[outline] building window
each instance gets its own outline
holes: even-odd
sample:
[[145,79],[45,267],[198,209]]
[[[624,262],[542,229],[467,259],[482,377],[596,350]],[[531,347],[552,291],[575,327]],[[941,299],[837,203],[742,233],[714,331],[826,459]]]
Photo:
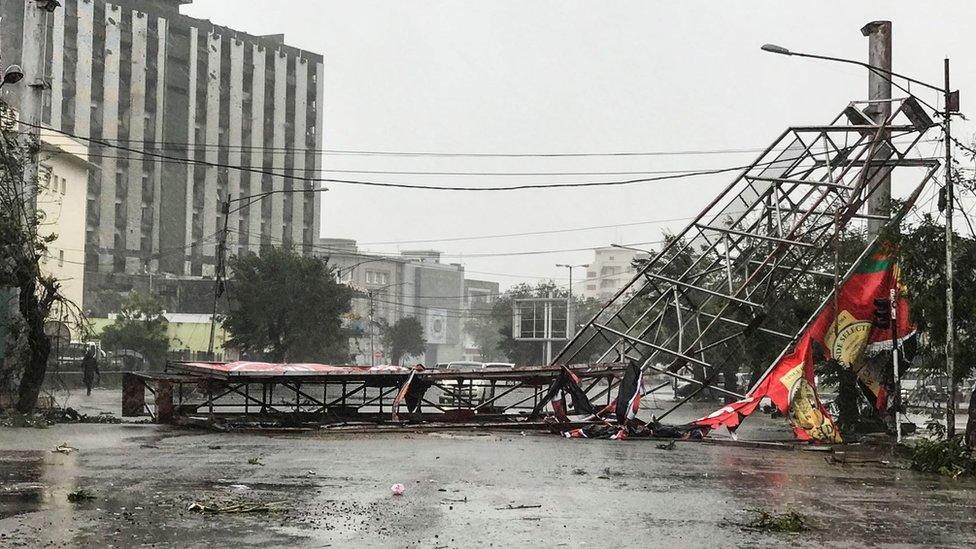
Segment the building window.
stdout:
[[469,299],[470,303],[475,304],[488,304],[490,301],[490,292],[472,291],[469,294]]
[[389,283],[389,274],[385,272],[366,270],[366,283],[372,285],[384,285]]

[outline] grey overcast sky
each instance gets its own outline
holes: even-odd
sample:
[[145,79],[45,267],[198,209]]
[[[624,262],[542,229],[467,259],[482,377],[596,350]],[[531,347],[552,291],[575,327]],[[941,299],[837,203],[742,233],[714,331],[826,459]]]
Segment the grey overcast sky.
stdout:
[[[256,34],[284,33],[288,44],[325,55],[325,148],[346,150],[505,153],[584,153],[752,149],[765,146],[788,125],[826,123],[851,100],[865,98],[867,76],[861,68],[764,53],[758,47],[769,41],[800,51],[866,60],[867,41],[858,30],[870,20],[892,20],[894,70],[941,86],[943,57],[953,59],[953,87],[961,88],[963,110],[976,117],[976,41],[973,36],[976,2],[903,0],[869,1],[565,1],[365,1],[195,0],[183,13]],[[562,282],[566,275],[555,263],[588,263],[593,252],[582,251],[479,258],[478,254],[590,248],[610,244],[655,242],[664,230],[680,231],[685,221],[543,235],[435,243],[412,243],[404,241],[540,231],[693,217],[731,176],[717,175],[612,188],[484,193],[369,189],[333,183],[323,200],[322,236],[356,238],[364,250],[395,253],[401,249],[432,248],[444,251],[448,262],[462,262],[471,276],[511,284],[550,276]],[[756,153],[566,158],[406,157],[326,155],[325,169],[463,172],[599,172],[588,176],[443,176],[333,173],[329,176],[421,184],[478,185],[616,180],[632,177],[602,173],[714,168],[747,164]],[[955,135],[971,141],[974,124],[958,123]],[[929,92],[922,97],[933,104],[940,98]]]

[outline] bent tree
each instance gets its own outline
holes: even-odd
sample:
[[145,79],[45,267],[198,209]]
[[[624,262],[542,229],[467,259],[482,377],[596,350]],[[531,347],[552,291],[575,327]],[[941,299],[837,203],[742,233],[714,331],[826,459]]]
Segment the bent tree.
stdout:
[[78,309],[61,295],[59,280],[42,272],[42,262],[48,252],[47,246],[57,235],[41,236],[39,229],[44,219],[34,211],[33,198],[24,189],[33,188],[37,181],[29,179],[28,172],[25,168],[39,149],[37,141],[23,137],[16,131],[11,109],[0,102],[0,250],[0,289],[15,297],[10,300],[16,306],[7,306],[0,314],[9,315],[12,319],[8,324],[6,352],[0,372],[0,390],[8,396],[16,394],[15,408],[24,414],[35,409],[44,380],[51,344],[44,330],[44,325],[56,304],[62,303],[69,309]]

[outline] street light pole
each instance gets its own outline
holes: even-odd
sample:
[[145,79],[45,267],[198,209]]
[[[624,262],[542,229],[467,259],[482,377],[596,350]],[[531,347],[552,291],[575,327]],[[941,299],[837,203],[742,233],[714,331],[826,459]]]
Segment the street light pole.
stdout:
[[796,52],[775,44],[764,44],[761,49],[768,52],[784,55],[810,58],[859,65],[877,74],[883,73],[943,94],[944,107],[942,113],[945,144],[945,181],[946,221],[945,228],[946,328],[946,344],[945,348],[946,370],[949,381],[946,416],[946,433],[951,439],[955,434],[955,398],[956,382],[954,368],[954,298],[953,261],[954,245],[953,241],[954,187],[952,168],[952,155],[951,116],[959,111],[958,94],[951,91],[950,81],[949,58],[944,59],[944,86],[940,87],[870,64],[854,60]]
[[385,285],[377,288],[367,289],[368,305],[369,306],[368,315],[370,331],[369,330],[370,342],[370,361],[371,367],[375,365],[374,338],[374,292],[380,290],[396,286],[400,286],[408,284],[410,282],[399,282]]
[[370,330],[370,362],[371,368],[375,366],[374,336],[374,313],[373,294],[373,290],[368,290],[367,294],[369,302],[369,309],[368,314]]
[[567,319],[567,338],[571,338],[575,335],[576,323],[575,312],[576,304],[573,295],[573,268],[585,268],[589,266],[589,264],[570,265],[571,264],[557,264],[556,267],[565,268],[569,269],[569,285],[568,296]]

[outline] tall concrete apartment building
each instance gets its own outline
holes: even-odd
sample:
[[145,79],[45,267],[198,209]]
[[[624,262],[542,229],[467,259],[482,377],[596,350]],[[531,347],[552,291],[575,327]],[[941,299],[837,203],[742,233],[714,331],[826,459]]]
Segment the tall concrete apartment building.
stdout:
[[[272,193],[252,206],[229,213],[228,253],[259,252],[263,245],[288,245],[309,254],[320,233],[320,194],[315,185],[289,177],[314,177],[321,169],[323,82],[323,56],[287,46],[282,35],[257,36],[179,14],[179,8],[193,0],[61,0],[63,5],[47,16],[47,82],[43,118],[45,125],[70,133],[89,146],[90,173],[85,234],[85,264],[93,283],[110,281],[111,275],[153,273],[185,278],[213,275],[218,231],[224,224],[218,200],[274,191],[304,191]],[[21,58],[24,6],[33,0],[4,0],[0,33],[3,61],[11,64]],[[3,99],[17,105],[17,86],[6,86]],[[159,156],[153,156],[104,145],[102,141]],[[172,159],[194,159],[197,164]]]

